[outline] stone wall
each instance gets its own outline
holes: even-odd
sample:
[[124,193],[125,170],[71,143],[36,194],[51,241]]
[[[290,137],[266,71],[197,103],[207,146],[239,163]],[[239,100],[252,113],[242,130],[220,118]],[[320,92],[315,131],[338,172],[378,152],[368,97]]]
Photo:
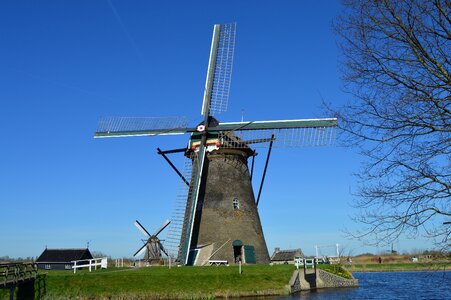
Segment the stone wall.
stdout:
[[[316,278],[316,286],[312,286],[305,278],[304,272],[301,268],[300,270],[295,270],[291,279],[289,283],[291,293],[295,293],[300,291],[304,291],[316,289],[327,288],[335,288],[354,287],[358,287],[358,279],[347,279],[325,271],[317,268]],[[313,281],[312,284],[315,284]]]
[[320,269],[317,269],[317,288],[327,288],[334,287],[332,288],[349,287],[358,287],[358,280],[356,279],[347,279],[339,276]]
[[301,285],[300,281],[299,270],[295,270],[290,280],[289,284],[289,288],[291,292],[291,293],[295,293],[301,291]]

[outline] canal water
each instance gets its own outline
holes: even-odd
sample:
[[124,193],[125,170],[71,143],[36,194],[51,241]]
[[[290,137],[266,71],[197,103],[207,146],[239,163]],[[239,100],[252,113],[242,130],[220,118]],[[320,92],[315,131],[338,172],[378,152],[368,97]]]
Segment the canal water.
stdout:
[[[439,299],[451,299],[451,271],[436,271],[432,272],[385,272],[363,273],[357,272],[353,273],[354,277],[359,279],[359,288],[328,289],[318,290],[315,292],[304,292],[290,296],[282,297],[265,297],[264,300],[275,299],[310,299],[375,299],[426,299],[430,300]],[[263,298],[254,298],[258,300]]]

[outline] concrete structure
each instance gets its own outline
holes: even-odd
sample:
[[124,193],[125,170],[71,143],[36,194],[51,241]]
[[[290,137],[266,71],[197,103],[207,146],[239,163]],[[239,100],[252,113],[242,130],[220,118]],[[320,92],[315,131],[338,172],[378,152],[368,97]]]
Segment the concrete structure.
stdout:
[[[248,157],[255,153],[249,148],[236,149],[226,148],[220,148],[207,153],[202,181],[193,230],[190,255],[190,264],[199,265],[206,265],[211,260],[223,260],[230,264],[234,264],[241,260],[242,263],[248,263],[266,264],[270,262],[268,253],[251,183],[250,175],[247,163]],[[197,169],[196,160],[193,160],[193,170]],[[188,200],[187,209],[192,204]]]
[[308,272],[306,272],[302,269],[294,271],[289,283],[289,289],[291,293],[296,293],[301,291],[305,291],[318,289],[329,288],[338,288],[359,287],[358,280],[354,278],[352,279],[347,279],[320,269],[311,270],[304,270]]

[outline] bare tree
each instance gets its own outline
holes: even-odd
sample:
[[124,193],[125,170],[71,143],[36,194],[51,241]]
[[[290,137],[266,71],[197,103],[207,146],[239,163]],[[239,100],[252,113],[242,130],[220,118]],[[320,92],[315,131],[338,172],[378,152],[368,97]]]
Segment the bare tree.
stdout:
[[432,239],[440,246],[449,249],[450,225],[443,223],[450,221],[451,211],[451,71],[451,0],[445,0],[345,0],[345,10],[333,25],[339,35],[343,56],[343,78],[345,90],[353,95],[353,100],[335,112],[339,118],[345,144],[358,146],[365,159],[359,174],[359,189],[355,203],[360,213],[354,218],[364,224],[362,230],[351,234],[371,244],[392,243],[402,234],[413,237],[423,234]]

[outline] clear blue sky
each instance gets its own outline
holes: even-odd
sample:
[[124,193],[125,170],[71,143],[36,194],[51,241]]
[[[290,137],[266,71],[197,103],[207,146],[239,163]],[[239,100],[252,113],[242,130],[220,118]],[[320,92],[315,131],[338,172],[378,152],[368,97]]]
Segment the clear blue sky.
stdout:
[[[185,147],[189,136],[128,138],[93,140],[98,117],[108,115],[135,116],[188,116],[194,123],[199,122],[213,23],[237,22],[236,50],[228,112],[219,116],[220,121],[240,121],[242,109],[246,120],[294,119],[324,117],[321,107],[322,98],[338,106],[349,98],[340,89],[337,40],[331,29],[331,21],[341,10],[339,1],[109,1],[3,1],[0,5],[0,125],[2,129],[0,152],[0,256],[38,256],[44,248],[84,247],[90,240],[90,249],[118,257],[130,257],[140,245],[141,234],[132,224],[136,218],[151,231],[171,216],[179,179],[155,150],[157,146],[165,149]],[[308,254],[314,253],[314,245],[342,244],[354,254],[378,250],[345,239],[339,230],[357,227],[348,217],[353,213],[351,192],[357,188],[351,173],[358,169],[360,157],[348,149],[328,147],[321,148],[277,149],[273,150],[259,210],[269,251],[276,247],[289,248],[300,247]],[[402,250],[428,247],[428,243],[418,244],[404,240],[395,246]],[[257,170],[261,175],[267,150],[261,150],[257,162]],[[172,159],[180,168],[183,161],[182,155],[172,155]]]

